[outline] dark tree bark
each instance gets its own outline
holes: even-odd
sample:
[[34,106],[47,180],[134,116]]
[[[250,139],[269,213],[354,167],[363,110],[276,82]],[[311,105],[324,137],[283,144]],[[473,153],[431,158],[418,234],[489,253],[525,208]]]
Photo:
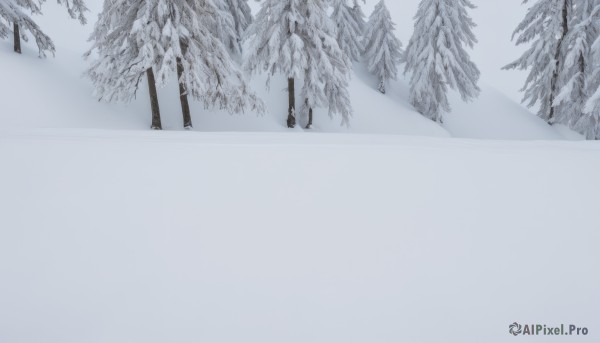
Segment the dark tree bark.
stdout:
[[288,115],[287,124],[288,128],[294,128],[296,124],[296,120],[295,99],[295,82],[294,78],[289,78],[288,81],[289,104]]
[[379,85],[378,89],[382,94],[386,94],[386,86],[384,81],[382,80]]
[[152,68],[148,68],[147,71],[147,76],[151,103],[152,113],[152,124],[151,128],[154,130],[162,130],[161,118],[160,113],[158,97],[155,78]]
[[[177,64],[177,71],[179,83],[180,99],[183,117],[184,127],[186,129],[191,129],[193,128],[190,110],[188,99],[187,88],[185,81],[183,81],[184,69],[182,59],[178,57],[176,60]],[[187,46],[183,40],[180,44],[183,54],[185,54],[187,50]]]
[[[306,129],[311,129],[313,124],[313,109],[311,106],[309,109],[308,120],[308,124],[306,125]],[[308,99],[306,99],[306,104],[308,104]]]
[[548,124],[554,124],[555,116],[555,109],[553,105],[556,95],[557,91],[557,84],[561,65],[560,60],[560,55],[562,50],[562,46],[569,29],[568,16],[569,10],[570,0],[565,0],[563,4],[562,13],[562,19],[563,31],[561,36],[559,39],[555,56],[556,62],[556,68],[553,74],[551,81],[550,109],[548,119]]
[[13,24],[14,40],[14,52],[21,54],[22,53],[21,48],[21,44],[20,29],[18,24],[16,23]]

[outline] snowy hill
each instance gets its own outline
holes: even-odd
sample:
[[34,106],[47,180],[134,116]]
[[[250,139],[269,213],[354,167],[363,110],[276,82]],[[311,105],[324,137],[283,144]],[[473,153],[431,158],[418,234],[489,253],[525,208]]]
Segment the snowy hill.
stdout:
[[[482,67],[482,97],[473,103],[464,104],[456,96],[452,102],[454,110],[444,128],[420,116],[408,103],[408,85],[403,76],[393,84],[387,95],[382,95],[374,88],[378,84],[361,63],[355,65],[355,72],[350,89],[355,115],[350,128],[341,127],[339,118],[329,119],[324,109],[317,110],[314,131],[350,133],[381,133],[443,137],[448,136],[474,138],[507,139],[561,139],[563,130],[550,127],[515,102],[522,75],[514,72],[499,72],[500,67],[516,56],[518,52],[510,43],[511,23],[490,15],[489,10],[496,7],[489,2],[481,2],[474,15],[481,27],[477,30],[483,45],[473,51],[474,58]],[[6,127],[134,129],[145,130],[149,127],[149,108],[147,90],[142,87],[135,102],[126,105],[98,103],[92,95],[92,84],[81,75],[88,65],[81,57],[89,46],[87,40],[92,24],[82,27],[76,22],[66,20],[64,10],[53,4],[47,4],[44,17],[38,18],[41,25],[55,41],[57,48],[56,57],[43,60],[38,59],[35,47],[27,43],[22,57],[12,53],[9,40],[0,41],[1,68],[15,76],[11,82],[3,82],[0,86],[6,110],[2,111],[0,119]],[[251,83],[267,104],[268,113],[260,118],[254,113],[231,116],[225,113],[205,109],[197,103],[192,103],[192,113],[196,131],[288,131],[284,126],[286,106],[285,83],[281,79],[274,81],[270,91],[265,90],[264,77],[255,77]],[[168,88],[158,90],[165,129],[181,130],[182,124],[176,86],[174,81]],[[397,35],[406,44],[412,31],[412,16],[416,8],[416,1],[408,2],[390,2],[389,6],[397,23]],[[101,2],[90,3],[92,23],[101,6]],[[505,42],[493,48],[485,44],[491,40]],[[30,94],[36,101],[22,101],[22,94]],[[368,1],[366,9],[370,12],[375,1]],[[499,91],[487,85],[494,85]],[[497,38],[502,32],[502,40]],[[55,25],[58,20],[62,25]]]

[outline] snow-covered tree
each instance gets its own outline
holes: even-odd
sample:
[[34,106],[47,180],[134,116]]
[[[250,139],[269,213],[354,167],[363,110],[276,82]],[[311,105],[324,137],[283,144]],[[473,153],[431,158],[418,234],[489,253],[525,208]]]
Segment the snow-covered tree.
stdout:
[[365,54],[368,70],[377,76],[379,81],[379,91],[385,94],[388,81],[397,79],[398,65],[402,60],[403,54],[401,42],[394,36],[395,25],[392,20],[390,13],[385,4],[384,0],[381,0],[376,6],[374,11],[371,15],[365,31],[364,39],[365,41]]
[[340,48],[335,38],[335,26],[327,14],[327,3],[323,0],[265,0],[253,23],[248,30],[247,36],[249,40],[245,54],[245,69],[254,72],[264,71],[268,73],[267,86],[269,86],[271,77],[279,73],[288,78],[288,88],[289,100],[287,126],[293,128],[296,124],[295,81],[304,77],[305,81],[302,91],[304,108],[308,111],[309,121],[307,127],[311,125],[311,110],[318,106],[328,106],[330,115],[338,114],[342,116],[342,123],[347,124],[352,113],[347,89],[351,65],[350,60]]
[[237,53],[241,53],[242,47],[242,41],[245,33],[248,28],[252,22],[253,18],[250,6],[248,4],[248,0],[225,0],[228,10],[232,17],[234,26],[234,31],[236,35],[235,40],[231,40],[228,45],[231,50]]
[[96,92],[100,99],[108,101],[130,101],[135,95],[144,76],[147,77],[153,113],[152,128],[161,130],[160,113],[155,85],[163,86],[177,73],[185,127],[191,127],[191,121],[187,99],[188,94],[204,103],[206,107],[217,106],[232,113],[237,113],[249,108],[262,112],[263,104],[249,88],[242,74],[233,62],[223,43],[211,32],[215,25],[215,15],[219,11],[211,0],[106,0],[91,38],[94,43],[87,56],[96,55],[88,72],[96,88]]
[[[82,24],[86,24],[87,20],[84,13],[88,11],[88,9],[85,4],[85,0],[57,0],[57,3],[65,6],[71,18],[79,20]],[[19,0],[22,1],[32,1],[30,0]],[[38,0],[44,2],[47,0]]]
[[362,13],[362,11],[359,4],[355,1],[355,7],[349,7],[346,0],[333,0],[333,8],[332,19],[337,27],[337,40],[340,47],[352,60],[358,61],[362,58],[363,46],[361,39],[363,34],[364,26],[362,19],[363,18],[357,17],[357,13]]
[[232,53],[236,54],[240,52],[239,44],[236,44],[238,37],[236,31],[234,18],[230,10],[227,0],[218,0],[213,2],[215,11],[212,16],[212,34],[219,39],[225,46],[229,48]]
[[[364,32],[364,31],[366,27],[366,16],[363,11],[361,6],[359,0],[353,0],[353,8],[352,14],[354,18],[354,22],[356,22],[359,26],[359,28],[360,32]],[[364,4],[365,0],[363,0]]]
[[[582,36],[582,41],[589,45],[589,54],[584,67],[584,89],[583,93],[587,97],[581,113],[577,112],[578,117],[571,119],[569,124],[572,128],[581,133],[588,139],[595,140],[600,140],[600,1],[596,0],[585,0],[589,2],[588,6],[593,7],[589,14],[588,18],[577,25],[574,29],[574,36],[578,32],[585,32]],[[571,51],[569,51],[568,59],[570,57]],[[580,49],[585,53],[586,49]]]
[[242,49],[242,40],[245,32],[253,20],[251,10],[246,0],[219,0],[214,2],[219,13],[215,14],[214,18],[215,20],[214,33],[228,48],[234,55],[241,55]]
[[313,110],[318,107],[328,107],[330,118],[339,113],[342,118],[342,125],[348,125],[352,113],[350,97],[347,88],[349,84],[351,65],[351,61],[348,56],[340,47],[334,39],[335,35],[335,23],[331,22],[326,14],[326,5],[322,2],[317,1],[311,2],[307,0],[305,13],[306,27],[318,29],[315,31],[307,30],[305,43],[308,60],[301,96],[305,100],[301,109],[301,113],[308,114],[308,122],[305,128],[310,129],[313,124]]
[[[516,45],[531,43],[531,47],[516,61],[503,68],[525,70],[530,69],[529,75],[523,88],[524,96],[523,100],[531,107],[539,102],[539,116],[550,123],[556,122],[554,102],[562,86],[559,82],[559,77],[565,64],[565,46],[564,42],[569,30],[569,22],[572,16],[572,0],[537,0],[528,11],[524,19],[519,25],[513,34],[513,38],[517,36]],[[524,0],[523,3],[530,3],[530,0]]]
[[564,39],[563,45],[565,49],[564,63],[559,71],[558,82],[561,86],[553,104],[556,123],[562,123],[574,128],[584,114],[584,108],[589,96],[587,83],[591,82],[592,72],[595,64],[593,58],[591,48],[599,33],[598,20],[591,15],[598,0],[580,0],[572,5],[573,6],[569,24],[569,29]]
[[[34,14],[41,14],[38,4],[31,2],[25,7],[18,4],[13,0],[2,0],[0,3],[0,38],[7,38],[12,31],[14,41],[14,51],[21,54],[21,39],[28,41],[28,36],[24,33],[29,32],[35,40],[38,47],[40,56],[45,58],[46,52],[55,53],[55,47],[52,41],[31,18],[23,11],[26,9]],[[12,24],[12,30],[9,25]]]
[[[12,30],[14,42],[14,51],[21,54],[21,39],[28,42],[27,32],[29,32],[34,38],[38,47],[40,56],[45,58],[46,52],[55,53],[55,47],[50,37],[45,34],[35,22],[26,12],[29,12],[34,15],[42,15],[41,7],[46,0],[0,0],[0,38],[5,38],[10,34],[11,30],[9,25],[12,24]],[[70,16],[75,19],[78,19],[82,24],[86,23],[85,13],[87,10],[83,0],[57,0],[58,4],[65,5]]]
[[479,96],[480,90],[477,84],[480,76],[480,72],[467,53],[464,46],[472,48],[477,41],[472,29],[476,26],[466,10],[476,8],[470,0],[421,0],[415,19],[415,26],[413,35],[407,47],[405,54],[406,65],[405,73],[411,73],[410,88],[410,98],[413,105],[420,113],[436,122],[443,122],[443,113],[451,111],[447,96],[448,88],[457,89],[464,101],[469,101]]

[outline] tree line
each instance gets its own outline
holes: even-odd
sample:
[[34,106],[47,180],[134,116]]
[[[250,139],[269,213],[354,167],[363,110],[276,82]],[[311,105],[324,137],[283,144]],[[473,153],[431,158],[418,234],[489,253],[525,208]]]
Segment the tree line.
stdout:
[[[476,25],[467,12],[475,8],[471,0],[421,0],[415,18],[413,34],[405,50],[395,34],[395,26],[384,0],[379,2],[367,21],[360,0],[262,0],[258,14],[254,17],[246,0],[105,0],[91,37],[92,47],[84,54],[91,64],[86,73],[94,85],[96,97],[106,101],[132,101],[144,80],[148,86],[152,111],[152,129],[162,129],[157,89],[177,77],[185,129],[192,127],[188,96],[210,108],[218,108],[234,113],[246,111],[264,112],[264,104],[248,84],[245,74],[266,73],[268,88],[274,75],[287,77],[288,107],[286,125],[293,129],[302,118],[304,127],[311,128],[316,109],[326,108],[330,117],[340,116],[342,125],[348,125],[353,114],[348,89],[353,62],[364,62],[367,68],[378,79],[377,89],[384,94],[390,80],[397,79],[400,66],[404,63],[404,75],[410,78],[410,102],[419,113],[436,122],[443,123],[444,114],[451,110],[447,95],[450,90],[456,90],[466,102],[478,97],[480,72],[467,53],[478,43],[473,31]],[[600,4],[600,0],[523,0],[530,6],[526,16],[513,35],[518,45],[526,44],[530,47],[519,59],[503,68],[530,70],[523,89],[526,105],[539,107],[538,115],[550,124],[564,124],[592,139],[600,139]],[[13,34],[15,52],[21,53],[21,39],[34,38],[41,56],[56,52],[53,42],[30,17],[40,13],[44,0],[0,0],[0,37],[5,38]],[[56,0],[66,7],[70,16],[86,24],[84,0]]]

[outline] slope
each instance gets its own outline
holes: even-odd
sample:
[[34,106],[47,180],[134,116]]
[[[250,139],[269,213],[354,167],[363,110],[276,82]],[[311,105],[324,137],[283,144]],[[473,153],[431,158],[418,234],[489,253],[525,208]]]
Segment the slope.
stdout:
[[[5,127],[134,129],[145,130],[149,127],[149,106],[145,86],[140,90],[137,100],[130,104],[111,104],[99,103],[93,98],[90,82],[82,76],[87,64],[81,57],[89,45],[85,42],[92,26],[80,27],[76,22],[66,20],[64,10],[50,2],[45,8],[46,16],[37,18],[42,26],[55,39],[58,50],[55,58],[40,61],[32,44],[26,44],[24,54],[19,56],[11,52],[10,41],[0,41],[1,70],[5,77],[0,86],[3,102],[0,120]],[[444,128],[428,121],[415,112],[408,103],[406,82],[403,78],[391,85],[391,91],[385,96],[375,91],[375,82],[362,65],[357,63],[350,89],[355,113],[351,128],[340,127],[338,119],[330,120],[323,109],[317,111],[315,128],[316,132],[378,133],[445,137],[449,136],[500,139],[561,139],[561,135],[502,94],[485,85],[493,83],[490,77],[498,77],[484,65],[484,87],[482,98],[475,103],[464,105],[457,98],[452,102],[455,110]],[[268,113],[264,116],[249,113],[231,116],[225,113],[204,108],[195,102],[192,106],[194,123],[197,131],[264,131],[278,132],[287,131],[283,124],[286,106],[285,85],[282,79],[277,79],[269,91],[264,88],[264,77],[258,76],[251,82],[267,104]],[[159,91],[165,129],[180,131],[182,124],[176,86],[174,82],[168,87]],[[411,16],[417,1],[400,4],[394,1],[389,4],[398,23],[398,34],[406,43],[412,29]],[[93,2],[90,17],[94,19],[100,8],[101,2]],[[487,42],[488,29],[479,32],[482,42]],[[508,25],[494,21],[504,30]],[[513,81],[521,77],[515,72]],[[479,22],[489,22],[479,17]],[[497,52],[491,51],[489,57]],[[367,8],[373,4],[370,0]]]

